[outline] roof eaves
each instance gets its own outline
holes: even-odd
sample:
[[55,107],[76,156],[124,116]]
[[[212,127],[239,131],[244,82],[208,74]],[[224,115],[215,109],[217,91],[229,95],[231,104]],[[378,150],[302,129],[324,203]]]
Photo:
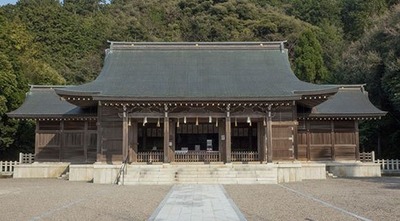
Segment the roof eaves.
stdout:
[[294,100],[299,100],[301,99],[301,95],[292,95],[291,96],[287,96],[265,97],[136,97],[114,96],[93,96],[93,100],[105,101],[109,100],[110,101],[166,101],[219,101],[223,102],[228,101],[271,101]]

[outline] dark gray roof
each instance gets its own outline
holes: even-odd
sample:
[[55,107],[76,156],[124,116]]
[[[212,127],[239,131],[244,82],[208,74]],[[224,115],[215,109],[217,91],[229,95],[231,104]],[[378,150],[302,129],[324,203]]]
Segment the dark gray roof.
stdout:
[[81,117],[96,117],[95,111],[91,111],[88,109],[83,109],[72,104],[62,99],[55,93],[54,88],[65,88],[65,86],[31,86],[30,90],[27,94],[24,103],[17,109],[6,114],[10,117],[17,118],[58,118]]
[[288,53],[283,47],[283,42],[233,43],[121,43],[113,42],[107,53],[102,71],[98,77],[92,82],[79,86],[57,89],[57,93],[62,96],[92,96],[96,100],[104,100],[113,99],[122,100],[126,99],[133,100],[255,100],[299,99],[302,94],[335,93],[338,87],[330,85],[317,85],[300,81],[292,72],[288,58]]
[[369,100],[367,92],[364,91],[363,87],[355,87],[347,86],[345,87],[341,87],[337,93],[329,98],[328,100],[318,105],[313,108],[309,117],[373,117],[378,117],[383,116],[387,113],[380,110],[373,105]]

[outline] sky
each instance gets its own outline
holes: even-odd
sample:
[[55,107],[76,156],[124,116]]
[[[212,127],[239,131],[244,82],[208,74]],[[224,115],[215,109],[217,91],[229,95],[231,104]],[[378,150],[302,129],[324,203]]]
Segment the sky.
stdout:
[[18,1],[16,0],[0,0],[0,6],[8,4],[14,4]]

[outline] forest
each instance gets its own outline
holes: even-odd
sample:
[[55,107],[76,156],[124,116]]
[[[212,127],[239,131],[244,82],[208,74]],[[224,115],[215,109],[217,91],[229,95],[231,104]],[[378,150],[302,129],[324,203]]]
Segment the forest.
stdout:
[[35,121],[25,121],[8,118],[6,113],[20,107],[31,84],[81,84],[95,79],[101,70],[105,49],[109,46],[106,40],[119,41],[163,41],[170,42],[181,41],[198,42],[225,41],[264,41],[287,40],[292,69],[301,80],[316,83],[341,84],[364,84],[374,105],[389,113],[383,119],[362,122],[360,126],[360,137],[361,151],[375,151],[378,158],[400,158],[400,3],[396,0],[170,0],[166,1],[148,0],[63,0],[20,0],[14,5],[5,5],[0,7],[0,160],[16,159],[18,152],[33,152]]

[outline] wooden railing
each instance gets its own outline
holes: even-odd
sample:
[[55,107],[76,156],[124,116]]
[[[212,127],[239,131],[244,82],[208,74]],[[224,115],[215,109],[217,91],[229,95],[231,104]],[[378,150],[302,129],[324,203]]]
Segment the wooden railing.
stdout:
[[373,151],[371,152],[360,152],[360,161],[363,162],[375,162],[375,152]]
[[17,165],[19,165],[19,162],[17,161],[0,161],[0,173],[10,173],[12,174],[14,170],[14,167]]
[[22,164],[30,164],[34,162],[34,154],[32,153],[19,153],[19,163]]
[[220,161],[221,157],[220,156],[220,152],[218,151],[176,151],[175,154],[175,162],[216,162]]
[[379,159],[375,160],[375,163],[379,163],[381,166],[382,173],[383,172],[400,172],[400,160],[398,159]]
[[164,157],[164,153],[159,151],[151,151],[147,152],[139,152],[137,158],[138,162],[163,162]]
[[244,162],[255,161],[259,161],[259,156],[258,152],[254,151],[232,151],[231,156],[231,160],[234,161],[240,161]]

